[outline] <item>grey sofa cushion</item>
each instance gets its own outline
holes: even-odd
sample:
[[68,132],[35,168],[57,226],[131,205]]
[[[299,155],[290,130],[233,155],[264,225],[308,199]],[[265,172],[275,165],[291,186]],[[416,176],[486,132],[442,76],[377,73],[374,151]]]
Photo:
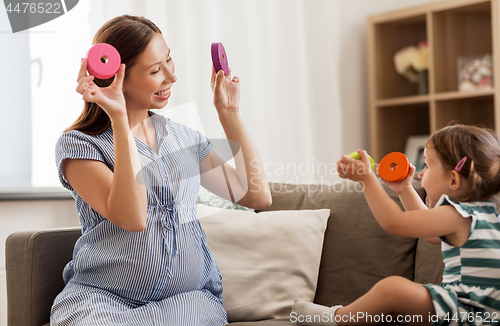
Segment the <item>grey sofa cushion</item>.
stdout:
[[441,251],[441,246],[428,243],[423,239],[419,239],[416,252],[415,265],[415,276],[414,281],[423,284],[428,283],[439,284],[441,283],[444,270],[444,266],[443,257]]
[[[352,191],[353,187],[341,186],[324,187],[277,184],[271,184],[274,205],[265,210],[308,209],[330,208],[331,213],[326,232],[315,302],[326,305],[348,304],[364,293],[381,278],[391,275],[399,275],[425,283],[440,283],[442,273],[442,257],[440,247],[412,239],[391,236],[381,229],[370,212],[363,194]],[[9,326],[48,326],[50,308],[55,297],[63,289],[62,269],[71,258],[74,245],[81,232],[79,228],[25,232],[21,232],[11,235],[6,241],[6,258]],[[271,320],[267,321],[230,323],[236,325],[294,325],[286,320]],[[416,181],[415,186],[423,197],[423,190]],[[397,195],[389,191],[396,201]]]
[[[280,183],[270,184],[273,197],[273,205],[265,210],[306,209],[331,208],[331,213],[326,231],[315,302],[321,304],[330,306],[340,304],[345,305],[350,303],[365,293],[379,280],[390,275],[399,275],[413,280],[415,276],[415,253],[418,240],[390,235],[381,228],[371,213],[367,203],[362,192],[356,191],[355,184],[351,182],[345,182],[334,185],[323,186],[285,185]],[[440,247],[429,248],[428,255],[440,257]],[[384,185],[385,189],[394,200],[399,203],[398,196]],[[423,198],[423,189],[419,187],[419,181],[415,180],[414,184]],[[425,277],[420,278],[425,281]]]

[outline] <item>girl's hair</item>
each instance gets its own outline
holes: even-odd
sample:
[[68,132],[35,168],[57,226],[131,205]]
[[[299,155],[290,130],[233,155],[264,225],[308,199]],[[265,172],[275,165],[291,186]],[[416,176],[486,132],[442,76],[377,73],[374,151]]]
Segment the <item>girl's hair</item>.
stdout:
[[[100,43],[106,43],[110,44],[116,48],[120,54],[122,63],[126,64],[125,79],[129,70],[136,62],[138,58],[146,48],[155,34],[156,33],[161,33],[160,29],[151,21],[143,17],[124,15],[115,18],[104,24],[96,33],[93,40],[93,45]],[[104,110],[95,103],[85,102],[83,111],[79,117],[65,132],[72,130],[78,130],[87,134],[93,135],[102,134],[111,126],[111,122]],[[112,82],[115,77],[105,80],[94,78],[94,83],[100,87],[108,87]]]
[[426,145],[435,149],[439,156],[445,170],[452,171],[465,156],[467,157],[465,163],[458,173],[465,179],[468,189],[462,198],[454,198],[455,200],[467,202],[489,200],[498,200],[497,195],[500,190],[500,142],[492,130],[480,127],[456,124],[446,127],[435,132],[428,140]]

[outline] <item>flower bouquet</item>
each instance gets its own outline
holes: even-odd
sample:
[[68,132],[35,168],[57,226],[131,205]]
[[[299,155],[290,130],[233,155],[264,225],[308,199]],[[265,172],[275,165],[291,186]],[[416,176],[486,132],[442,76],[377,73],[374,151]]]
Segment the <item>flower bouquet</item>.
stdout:
[[429,62],[429,54],[428,45],[426,41],[418,43],[418,46],[409,46],[402,49],[397,52],[394,57],[394,62],[396,70],[398,73],[406,77],[410,82],[415,83],[421,81],[421,72],[428,70]]

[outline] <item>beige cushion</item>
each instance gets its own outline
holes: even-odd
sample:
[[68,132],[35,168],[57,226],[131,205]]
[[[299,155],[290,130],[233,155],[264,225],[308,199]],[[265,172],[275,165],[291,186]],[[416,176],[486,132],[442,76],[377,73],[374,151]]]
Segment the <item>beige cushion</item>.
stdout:
[[227,312],[229,322],[240,321],[251,321],[272,318],[289,318],[293,301],[298,297],[311,302],[315,295],[324,236],[329,213],[329,209],[296,211],[278,211],[257,213],[248,211],[225,210],[199,204],[198,209],[198,216],[207,236],[207,240],[223,278],[223,305]]

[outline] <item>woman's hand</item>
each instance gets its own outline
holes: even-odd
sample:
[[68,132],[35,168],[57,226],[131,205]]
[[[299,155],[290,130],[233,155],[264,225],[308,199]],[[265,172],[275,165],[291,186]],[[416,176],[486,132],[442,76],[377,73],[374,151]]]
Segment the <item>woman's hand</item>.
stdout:
[[239,107],[240,89],[239,78],[235,77],[231,79],[231,69],[229,68],[228,75],[225,76],[223,71],[221,69],[216,73],[212,65],[212,71],[211,82],[212,90],[214,94],[214,104],[220,116],[227,113],[239,112]]
[[122,89],[125,72],[125,65],[121,64],[120,68],[117,73],[114,80],[110,86],[101,88],[94,83],[94,76],[88,75],[87,72],[87,59],[83,59],[82,61],[80,70],[78,76],[78,84],[76,91],[81,94],[84,101],[98,104],[108,115],[112,121],[116,118],[122,118],[127,116],[126,107],[126,103]]
[[358,152],[361,158],[362,159],[356,159],[352,158],[347,155],[343,155],[337,163],[337,170],[341,178],[346,178],[355,181],[362,181],[371,176],[375,176],[375,175],[371,168],[371,163],[367,153],[363,150]]
[[389,188],[395,192],[399,195],[408,187],[413,187],[412,182],[416,169],[414,165],[410,163],[410,168],[408,174],[406,178],[399,182],[392,182],[385,180],[381,178],[386,185],[390,187]]

